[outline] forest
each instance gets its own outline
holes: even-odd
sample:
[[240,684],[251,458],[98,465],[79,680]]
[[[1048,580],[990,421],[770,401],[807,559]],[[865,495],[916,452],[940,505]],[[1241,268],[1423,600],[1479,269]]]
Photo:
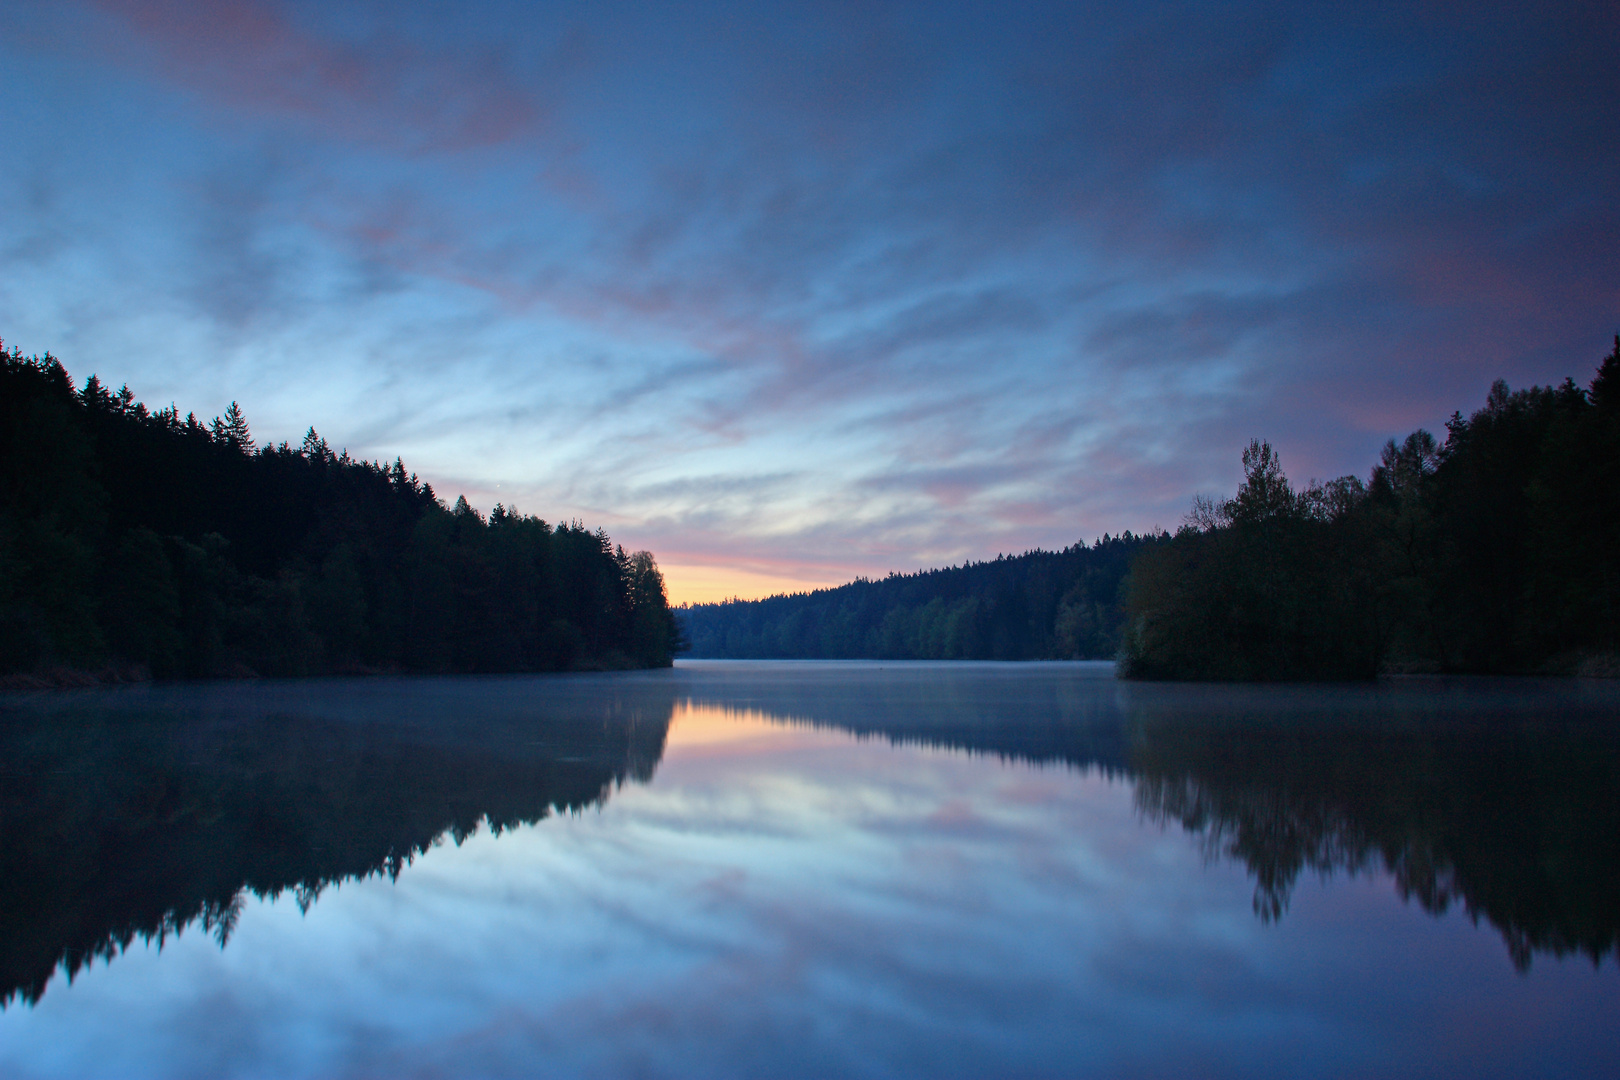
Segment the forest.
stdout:
[[1125,616],[1121,588],[1134,556],[1163,539],[1126,533],[1054,552],[1040,551],[876,580],[860,579],[840,587],[750,601],[735,600],[677,608],[693,656],[707,658],[821,658],[1023,660],[1061,658],[1113,658]]
[[15,686],[53,685],[72,680],[398,672],[507,672],[668,666],[680,641],[660,572],[650,552],[629,553],[578,522],[553,524],[499,505],[486,517],[460,497],[449,507],[397,459],[390,465],[335,453],[311,427],[300,446],[256,444],[237,404],[209,424],[137,402],[127,387],[111,392],[92,375],[78,390],[56,357],[27,357],[15,349],[0,353],[0,678]]
[[1251,681],[1362,679],[1403,672],[1620,675],[1620,343],[1589,384],[1512,390],[1499,380],[1473,416],[1452,415],[1443,443],[1423,429],[1387,444],[1367,481],[1353,475],[1296,489],[1269,443],[1256,440],[1242,453],[1245,481],[1230,499],[1199,499],[1176,534],[1105,536],[1097,542],[795,594],[679,608],[693,656],[723,658],[994,659],[1117,658],[1125,678]]
[[1388,671],[1620,675],[1620,343],[1620,336],[1588,388],[1573,383],[1513,391],[1499,379],[1481,409],[1466,418],[1454,413],[1443,443],[1423,429],[1387,444],[1366,483],[1354,475],[1296,490],[1269,444],[1255,441],[1242,453],[1245,479],[1232,499],[1199,501],[1173,539],[1141,553],[1132,566],[1121,645],[1121,673],[1133,678],[1246,680],[1367,679]]

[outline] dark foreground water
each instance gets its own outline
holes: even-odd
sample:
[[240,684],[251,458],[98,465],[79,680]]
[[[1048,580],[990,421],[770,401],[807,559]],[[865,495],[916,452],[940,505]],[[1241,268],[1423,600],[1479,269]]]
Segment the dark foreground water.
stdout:
[[1400,680],[1367,687],[1218,687],[1119,684],[1105,665],[691,663],[666,672],[564,677],[217,684],[0,698],[0,1069],[3,1077],[922,1076],[1620,1076],[1620,685],[1590,682]]

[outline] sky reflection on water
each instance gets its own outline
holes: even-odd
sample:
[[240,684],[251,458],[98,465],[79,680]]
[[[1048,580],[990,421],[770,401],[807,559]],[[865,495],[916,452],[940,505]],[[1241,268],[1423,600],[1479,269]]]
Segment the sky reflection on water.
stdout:
[[[338,879],[301,911],[293,892],[246,897],[224,948],[195,921],[161,947],[141,940],[0,1013],[0,1075],[230,1076],[1225,1075],[1615,1075],[1620,1069],[1617,963],[1537,952],[1521,973],[1488,917],[1476,926],[1457,903],[1438,918],[1402,898],[1381,859],[1346,862],[1358,872],[1299,875],[1278,919],[1256,918],[1253,868],[1142,801],[1153,777],[1198,785],[1220,813],[1252,812],[1190,732],[1202,691],[1126,688],[1087,666],[710,665],[627,679],[272,684],[238,690],[177,688],[80,704],[112,712],[163,709],[216,734],[185,736],[188,755],[252,728],[248,716],[325,713],[357,729],[411,725],[366,717],[414,702],[432,762],[451,755],[429,724],[459,709],[465,770],[445,769],[447,800],[477,787],[479,739],[507,766],[520,767],[518,742],[542,746],[533,795],[542,800],[610,775],[605,801],[566,799],[537,823],[441,838],[390,876]],[[1215,747],[1236,747],[1271,712],[1306,731],[1329,715],[1361,714],[1353,731],[1322,734],[1367,761],[1391,738],[1490,721],[1531,708],[1531,690],[1482,696],[1477,685],[1370,691],[1228,691]],[[1537,743],[1550,753],[1611,706],[1606,693],[1564,686],[1543,691]],[[366,744],[344,768],[381,770],[428,793],[436,776]],[[591,741],[662,749],[654,768],[589,763]],[[524,700],[550,727],[488,735],[468,706],[520,718]],[[1331,832],[1382,836],[1376,806]],[[332,749],[350,736],[314,729],[297,745]],[[1429,740],[1439,777],[1458,755]],[[668,732],[638,733],[660,707]],[[1272,757],[1279,774],[1311,748]],[[1241,751],[1216,757],[1241,770]]]

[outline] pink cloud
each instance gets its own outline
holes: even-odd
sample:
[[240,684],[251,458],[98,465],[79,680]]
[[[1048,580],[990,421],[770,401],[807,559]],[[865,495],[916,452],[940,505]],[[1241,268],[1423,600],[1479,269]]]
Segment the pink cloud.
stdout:
[[[122,19],[162,60],[159,74],[239,109],[298,118],[341,138],[416,149],[460,149],[498,144],[544,125],[547,111],[530,90],[518,84],[495,51],[437,52],[387,34],[354,45],[327,39],[287,18],[276,6],[256,0],[157,0],[92,0],[96,6]],[[128,50],[126,38],[113,47]]]

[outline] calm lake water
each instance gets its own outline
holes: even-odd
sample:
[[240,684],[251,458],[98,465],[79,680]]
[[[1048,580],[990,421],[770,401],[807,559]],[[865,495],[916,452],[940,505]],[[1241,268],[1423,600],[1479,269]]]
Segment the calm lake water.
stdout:
[[1233,687],[1118,683],[1107,664],[684,663],[672,671],[564,677],[326,680],[166,686],[0,698],[0,1076],[10,1077],[913,1076],[1620,1076],[1620,686],[1605,682],[1406,679],[1356,687]]

